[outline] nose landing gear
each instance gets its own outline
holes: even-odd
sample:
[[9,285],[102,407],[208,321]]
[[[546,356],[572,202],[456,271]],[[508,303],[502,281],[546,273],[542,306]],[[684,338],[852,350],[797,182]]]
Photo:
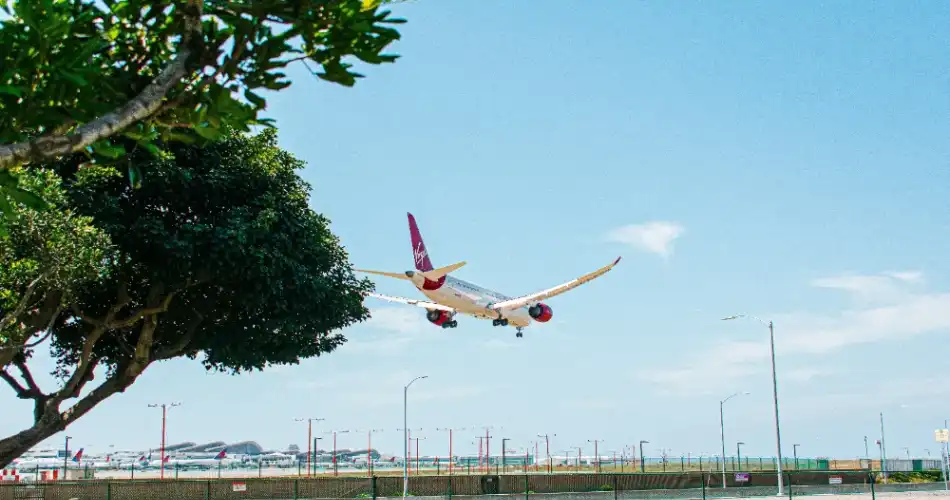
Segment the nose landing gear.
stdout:
[[453,320],[442,323],[442,328],[455,328],[459,325],[458,324],[456,320]]
[[523,332],[522,334],[523,327],[516,327],[516,338],[522,338],[523,336]]

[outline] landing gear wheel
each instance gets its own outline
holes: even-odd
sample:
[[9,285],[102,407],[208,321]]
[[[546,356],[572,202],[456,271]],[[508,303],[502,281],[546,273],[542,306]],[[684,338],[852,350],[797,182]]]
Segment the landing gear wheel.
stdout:
[[523,327],[517,327],[516,330],[516,338],[521,338],[523,337],[522,328]]
[[492,323],[494,327],[495,326],[508,326],[509,322],[507,318],[503,318],[499,319],[493,319]]

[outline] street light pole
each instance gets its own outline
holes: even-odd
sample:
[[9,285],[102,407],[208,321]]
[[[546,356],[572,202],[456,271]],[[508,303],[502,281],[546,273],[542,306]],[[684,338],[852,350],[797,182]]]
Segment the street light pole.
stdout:
[[741,470],[741,452],[740,448],[742,444],[744,444],[745,443],[740,441],[738,442],[737,443],[737,468],[740,472]]
[[65,442],[64,465],[64,469],[63,480],[66,480],[68,467],[69,451],[69,442],[72,437],[67,435],[65,438]]
[[721,469],[722,477],[722,488],[725,489],[726,485],[725,447],[724,432],[724,414],[723,407],[725,402],[736,396],[751,394],[748,392],[737,392],[720,401],[720,421],[722,458]]
[[748,317],[754,319],[767,326],[769,330],[770,340],[770,351],[772,375],[774,415],[776,438],[776,445],[777,485],[778,487],[777,496],[783,496],[783,490],[782,456],[781,445],[781,438],[777,389],[777,381],[775,355],[774,330],[774,326],[772,321],[767,322],[757,317],[743,314],[723,318],[723,320],[730,320],[742,317]]
[[[542,437],[545,439],[546,449],[546,456],[548,464],[548,472],[551,473],[553,472],[553,464],[551,460],[550,450],[549,435],[547,434],[538,434],[537,437]],[[556,436],[556,434],[552,434],[551,436]]]
[[403,429],[404,433],[404,458],[403,477],[404,481],[403,490],[403,497],[405,498],[408,493],[408,434],[407,411],[407,395],[409,387],[417,380],[428,378],[426,374],[412,379],[409,383],[404,386],[404,425]]
[[167,407],[173,407],[180,406],[181,403],[176,402],[169,405],[164,404],[148,404],[148,408],[156,408],[160,407],[162,411],[161,444],[160,445],[160,479],[164,479],[165,457],[166,425],[167,411]]
[[502,473],[506,473],[506,442],[511,438],[502,438],[502,443],[501,463]]
[[881,467],[884,484],[887,482],[886,452],[885,438],[884,433],[884,425],[883,412],[879,412],[880,419],[881,437],[880,441],[881,461]]
[[795,470],[798,470],[798,464],[797,447],[801,446],[799,444],[793,444],[793,457],[795,468]]
[[643,452],[643,444],[649,444],[649,441],[644,440],[640,440],[639,442],[640,454],[640,464],[641,472],[645,472],[645,458]]

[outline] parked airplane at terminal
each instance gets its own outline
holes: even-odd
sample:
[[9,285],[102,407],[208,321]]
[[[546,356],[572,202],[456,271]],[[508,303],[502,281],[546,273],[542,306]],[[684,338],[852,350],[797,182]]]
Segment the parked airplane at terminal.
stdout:
[[[23,459],[14,459],[11,464],[15,468],[27,470],[32,469],[57,469],[63,467],[64,459],[57,456],[57,453],[41,453],[35,456]],[[73,463],[79,463],[82,458],[83,452],[82,447],[71,459]]]
[[226,459],[226,451],[222,449],[214,458],[175,459],[171,460],[166,456],[166,461],[169,466],[180,468],[207,468],[216,467],[220,465],[225,466],[231,465],[235,460]]
[[461,313],[484,319],[492,319],[493,326],[506,326],[510,324],[516,327],[516,337],[522,337],[522,330],[534,321],[543,323],[549,321],[553,315],[552,309],[542,301],[568,291],[608,272],[620,261],[620,257],[610,264],[582,277],[536,293],[516,298],[512,298],[448,275],[465,265],[465,261],[440,268],[434,269],[413,214],[407,213],[416,271],[397,273],[356,269],[361,272],[385,276],[409,281],[433,302],[369,293],[372,297],[416,306],[427,309],[427,320],[446,329],[457,327],[456,314]]

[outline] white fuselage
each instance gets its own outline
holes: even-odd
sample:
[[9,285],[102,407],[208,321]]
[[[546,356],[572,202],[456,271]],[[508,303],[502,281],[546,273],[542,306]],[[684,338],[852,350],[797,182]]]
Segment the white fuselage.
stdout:
[[418,274],[412,277],[413,285],[432,301],[451,307],[462,313],[485,319],[496,319],[502,317],[508,320],[510,325],[517,327],[527,327],[533,321],[526,307],[500,312],[489,308],[492,304],[512,299],[512,298],[499,293],[450,276],[445,276],[445,283],[438,290],[427,290],[423,288],[424,278]]

